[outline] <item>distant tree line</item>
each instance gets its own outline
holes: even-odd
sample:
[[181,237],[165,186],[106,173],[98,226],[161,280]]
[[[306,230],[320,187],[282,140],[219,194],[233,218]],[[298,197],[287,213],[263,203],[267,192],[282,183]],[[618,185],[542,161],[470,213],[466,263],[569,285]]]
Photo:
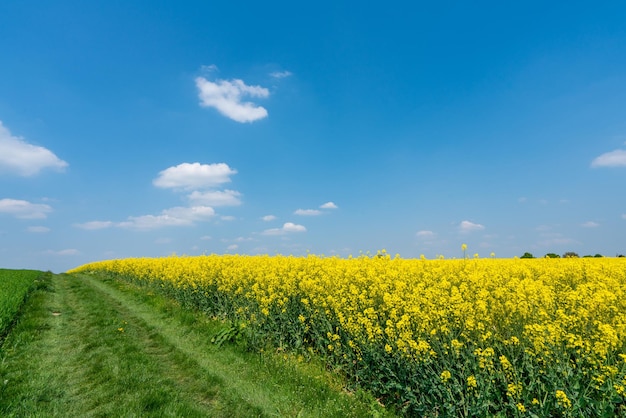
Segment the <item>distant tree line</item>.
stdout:
[[[546,258],[579,258],[579,255],[575,252],[565,252],[562,256],[555,253],[548,253],[543,257]],[[536,258],[533,254],[529,252],[525,252],[520,258]],[[598,258],[605,257],[601,254],[597,254],[593,255],[584,255],[583,258],[591,258],[593,257]],[[625,257],[625,255],[621,254],[616,254],[616,257]]]

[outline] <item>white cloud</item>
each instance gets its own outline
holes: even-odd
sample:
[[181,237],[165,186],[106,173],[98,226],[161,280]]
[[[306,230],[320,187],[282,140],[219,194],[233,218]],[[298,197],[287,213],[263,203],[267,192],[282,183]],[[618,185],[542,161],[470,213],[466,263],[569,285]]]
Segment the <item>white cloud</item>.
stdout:
[[621,217],[623,218],[621,219],[625,219],[626,221],[626,213],[624,215],[623,213]]
[[215,83],[208,80],[202,77],[198,77],[194,80],[199,91],[200,105],[204,107],[212,107],[216,109],[223,115],[233,120],[241,123],[252,122],[267,117],[268,113],[266,109],[251,102],[242,102],[241,99],[245,96],[264,98],[269,97],[269,90],[260,86],[248,86],[242,80],[234,79],[230,81],[226,80],[219,80]]
[[626,150],[618,150],[620,149],[605,153],[597,157],[592,161],[591,166],[594,167],[611,167],[626,166]]
[[581,225],[581,226],[587,228],[591,228],[598,227],[600,224],[596,222],[592,221],[589,221],[582,224]]
[[79,228],[89,230],[94,230],[115,227],[142,230],[148,230],[171,226],[188,226],[192,225],[196,222],[206,221],[212,218],[215,214],[213,208],[206,206],[194,206],[190,207],[176,207],[164,210],[158,215],[144,215],[135,217],[131,216],[127,220],[122,222],[102,221],[94,221],[73,225]]
[[240,247],[236,244],[232,244],[228,246],[227,249],[228,250],[233,251],[231,250],[236,250]]
[[290,222],[286,222],[281,228],[274,228],[263,231],[262,235],[283,235],[287,233],[298,232],[306,232],[306,228],[304,226],[296,224]]
[[294,214],[304,216],[317,216],[319,215],[323,213],[319,210],[315,209],[297,209],[294,213]]
[[224,215],[220,217],[221,220],[226,221],[232,221],[236,220],[236,217],[231,215]]
[[230,182],[230,176],[236,174],[237,170],[231,169],[226,163],[206,164],[196,163],[183,163],[176,166],[170,167],[160,172],[157,178],[153,180],[153,184],[157,187],[165,188],[194,189],[208,188],[217,186],[221,184]]
[[212,206],[214,207],[219,206],[237,206],[241,204],[241,193],[233,190],[227,190],[221,191],[208,191],[204,192],[196,191],[192,192],[188,197],[194,204]]
[[0,122],[0,170],[4,169],[22,176],[31,176],[39,173],[42,169],[49,168],[61,170],[68,166],[68,163],[60,159],[51,151],[43,147],[30,144],[25,142],[23,138],[12,136],[9,130]]
[[475,223],[470,222],[465,220],[466,221],[462,221],[459,225],[459,228],[460,232],[465,233],[482,230],[486,228],[483,225]]
[[320,206],[321,209],[337,209],[338,207],[335,203],[331,202],[328,202],[321,205]]
[[288,222],[284,224],[282,229],[287,232],[304,232],[307,230],[304,226],[296,224],[289,222]]
[[52,208],[48,205],[44,204],[36,204],[23,200],[10,199],[6,198],[4,199],[0,199],[0,213],[8,213],[20,219],[43,219],[47,217],[47,213],[51,212]]
[[110,221],[91,221],[86,223],[78,224],[74,224],[74,226],[82,229],[89,230],[94,230],[103,229],[111,227],[115,225],[114,222]]
[[146,230],[155,229],[168,226],[187,226],[193,223],[191,220],[172,216],[165,214],[159,215],[145,215],[134,217],[133,216],[129,217],[127,221],[117,223],[116,226],[124,228]]
[[46,233],[50,231],[50,228],[43,226],[30,226],[27,228],[27,232],[36,233]]
[[277,217],[273,215],[266,215],[260,218],[266,222],[272,221],[276,219],[277,219]]
[[203,236],[202,237],[201,235],[200,240],[211,240],[212,238],[211,236],[205,235]]
[[195,206],[191,207],[176,207],[164,210],[158,215],[146,215],[135,217],[129,217],[127,221],[121,222],[115,225],[124,228],[146,230],[169,226],[189,226],[198,221],[205,221],[211,218],[215,215],[213,208],[206,206]]
[[278,71],[270,73],[270,77],[271,76],[274,78],[280,79],[288,77],[292,75],[293,74],[289,71]]
[[65,249],[57,251],[53,250],[47,250],[43,253],[50,255],[61,256],[71,256],[80,254],[80,251],[76,249]]
[[428,230],[420,230],[422,231],[418,231],[416,234],[418,237],[427,238],[433,237],[436,234],[432,231]]

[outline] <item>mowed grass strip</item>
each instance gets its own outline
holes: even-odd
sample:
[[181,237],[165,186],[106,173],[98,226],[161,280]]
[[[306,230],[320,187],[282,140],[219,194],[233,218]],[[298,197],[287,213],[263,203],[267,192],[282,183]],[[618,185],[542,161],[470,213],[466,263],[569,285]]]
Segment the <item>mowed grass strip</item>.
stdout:
[[217,346],[209,341],[222,325],[200,314],[184,310],[173,302],[119,282],[85,275],[56,275],[48,278],[50,285],[32,293],[20,319],[0,349],[0,416],[143,416],[280,417],[285,416],[336,417],[388,415],[371,397],[362,393],[354,395],[342,391],[342,382],[313,363],[299,362],[290,356],[246,353],[235,345]]

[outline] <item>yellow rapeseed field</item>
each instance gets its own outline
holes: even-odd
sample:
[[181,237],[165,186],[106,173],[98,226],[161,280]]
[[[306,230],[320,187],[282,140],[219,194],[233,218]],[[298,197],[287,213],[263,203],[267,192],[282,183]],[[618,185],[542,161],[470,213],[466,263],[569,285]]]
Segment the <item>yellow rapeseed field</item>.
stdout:
[[626,414],[626,258],[424,260],[392,258],[385,253],[357,258],[217,255],[190,257],[141,258],[104,261],[81,266],[73,272],[103,272],[162,291],[189,306],[206,311],[210,315],[231,321],[256,349],[271,346],[322,354],[331,366],[378,395],[382,401],[411,416],[484,416],[498,414],[509,416],[593,416]]

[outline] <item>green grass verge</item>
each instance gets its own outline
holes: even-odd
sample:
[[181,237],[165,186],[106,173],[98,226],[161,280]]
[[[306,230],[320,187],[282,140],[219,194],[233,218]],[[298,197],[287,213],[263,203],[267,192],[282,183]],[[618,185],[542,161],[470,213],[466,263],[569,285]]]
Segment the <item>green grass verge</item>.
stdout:
[[206,316],[183,309],[174,302],[117,281],[85,275],[50,275],[42,286],[28,297],[23,314],[0,348],[0,416],[140,416],[283,417],[342,417],[391,416],[370,396],[361,392],[351,394],[343,390],[344,384],[339,377],[325,371],[321,364],[278,353],[257,354],[246,352],[236,344],[215,345],[210,338],[224,329],[224,324],[209,320]]
[[0,343],[8,331],[24,301],[28,293],[36,283],[37,278],[44,274],[40,271],[32,270],[18,270],[0,269]]

